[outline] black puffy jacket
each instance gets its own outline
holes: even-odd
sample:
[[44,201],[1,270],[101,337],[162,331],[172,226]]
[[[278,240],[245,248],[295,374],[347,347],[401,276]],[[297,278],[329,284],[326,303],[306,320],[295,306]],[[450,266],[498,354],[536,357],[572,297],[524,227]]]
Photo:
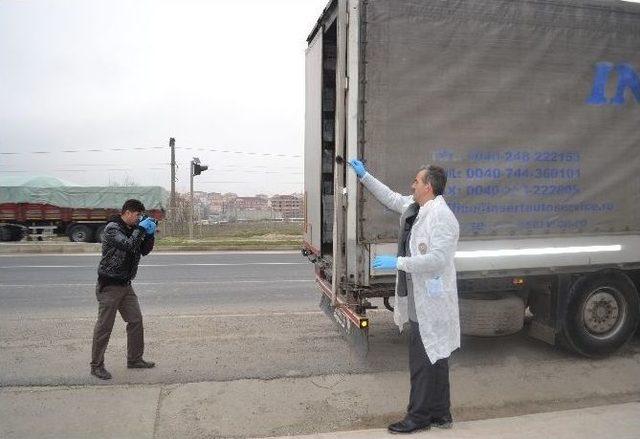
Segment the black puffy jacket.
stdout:
[[102,245],[102,257],[98,269],[98,280],[101,285],[116,284],[126,284],[135,278],[141,256],[146,256],[152,250],[154,243],[154,236],[147,237],[144,229],[137,227],[129,227],[120,216],[114,216],[109,221],[104,230]]

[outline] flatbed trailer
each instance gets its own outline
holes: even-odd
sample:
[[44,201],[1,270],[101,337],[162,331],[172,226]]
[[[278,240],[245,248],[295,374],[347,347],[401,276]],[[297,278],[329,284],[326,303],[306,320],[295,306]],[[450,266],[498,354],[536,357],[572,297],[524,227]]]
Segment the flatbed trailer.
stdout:
[[[24,229],[30,229],[36,232],[47,227],[55,226],[55,233],[59,235],[67,235],[72,242],[101,242],[104,228],[109,218],[120,213],[120,209],[96,209],[66,208],[46,204],[18,203],[5,203],[0,205],[0,228],[22,229],[24,230],[23,235],[13,234],[13,239],[1,239],[5,241],[19,241],[28,231]],[[164,219],[166,213],[162,210],[149,210],[148,214],[158,220]],[[6,233],[7,238],[12,235]]]
[[5,178],[0,181],[0,241],[18,241],[31,231],[37,233],[55,225],[57,234],[68,236],[72,242],[101,242],[104,228],[109,218],[119,213],[123,203],[130,198],[140,199],[147,208],[147,214],[158,220],[165,219],[165,207],[168,194],[166,190],[158,186],[107,187],[74,185],[52,177],[27,177],[23,178]]

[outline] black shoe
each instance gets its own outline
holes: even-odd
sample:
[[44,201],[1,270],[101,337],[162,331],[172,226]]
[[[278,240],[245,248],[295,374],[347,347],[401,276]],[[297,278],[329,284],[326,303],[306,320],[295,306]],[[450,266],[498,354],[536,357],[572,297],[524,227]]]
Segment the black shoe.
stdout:
[[410,419],[403,419],[405,420],[389,425],[387,430],[391,433],[406,434],[429,429],[431,424],[429,422],[425,423],[419,423]]
[[452,416],[446,416],[444,417],[435,417],[431,419],[431,425],[438,428],[443,429],[451,429],[453,425],[453,421],[451,417]]
[[102,380],[108,380],[112,378],[112,375],[102,366],[93,367],[93,365],[91,368],[91,375],[92,375]]
[[154,362],[148,362],[142,359],[134,361],[128,361],[127,363],[127,367],[130,368],[152,368],[156,365],[155,364]]

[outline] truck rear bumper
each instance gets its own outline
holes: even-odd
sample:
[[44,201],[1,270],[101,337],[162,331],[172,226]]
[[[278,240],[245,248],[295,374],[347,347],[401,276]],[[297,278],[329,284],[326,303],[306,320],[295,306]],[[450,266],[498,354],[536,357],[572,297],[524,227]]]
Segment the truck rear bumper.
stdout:
[[365,356],[368,352],[369,347],[368,343],[369,323],[369,319],[363,314],[356,312],[355,308],[356,304],[348,303],[343,297],[337,296],[334,304],[332,304],[332,294],[331,285],[325,280],[316,275],[316,282],[321,292],[320,308],[335,322],[344,338],[346,338],[355,348],[360,355]]

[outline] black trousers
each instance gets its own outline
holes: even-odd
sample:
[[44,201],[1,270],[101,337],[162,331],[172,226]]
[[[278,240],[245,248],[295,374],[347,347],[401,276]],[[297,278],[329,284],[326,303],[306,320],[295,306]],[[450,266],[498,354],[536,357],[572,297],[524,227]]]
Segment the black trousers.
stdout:
[[138,299],[131,285],[109,285],[101,287],[98,283],[96,287],[96,295],[98,303],[98,318],[94,329],[92,351],[91,366],[99,366],[104,364],[104,357],[113,327],[116,315],[119,310],[123,319],[127,324],[127,361],[135,361],[143,358],[144,346],[143,321]]
[[407,409],[407,417],[419,423],[428,422],[433,417],[450,417],[450,391],[448,358],[440,359],[433,365],[426,354],[420,335],[418,323],[411,321],[409,337],[409,358],[411,381],[411,388],[409,402]]

